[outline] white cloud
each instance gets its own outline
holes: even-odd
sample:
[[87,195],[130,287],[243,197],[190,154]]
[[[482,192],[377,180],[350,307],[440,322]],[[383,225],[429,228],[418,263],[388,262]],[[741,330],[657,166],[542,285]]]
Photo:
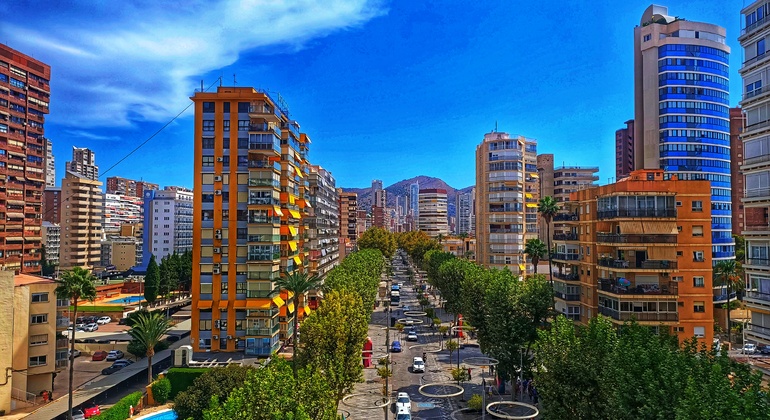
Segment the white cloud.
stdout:
[[[65,2],[66,6],[38,7],[31,16],[24,1],[19,1],[15,16],[27,16],[35,20],[5,22],[0,27],[0,38],[10,46],[52,65],[52,113],[49,119],[59,124],[82,127],[129,127],[133,121],[165,121],[186,106],[202,75],[236,62],[242,52],[255,48],[285,44],[299,49],[308,40],[326,35],[333,31],[358,26],[384,12],[378,0],[224,0],[219,2],[207,1],[189,1],[171,6],[169,2],[144,1],[136,2]],[[15,6],[6,4],[11,13]]]

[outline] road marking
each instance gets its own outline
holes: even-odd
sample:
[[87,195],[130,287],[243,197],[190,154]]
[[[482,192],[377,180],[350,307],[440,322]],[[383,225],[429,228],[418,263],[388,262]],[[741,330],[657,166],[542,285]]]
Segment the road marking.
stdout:
[[421,403],[417,403],[417,407],[420,408],[426,408],[430,409],[431,408],[435,408],[435,404],[431,403],[427,403],[419,402]]

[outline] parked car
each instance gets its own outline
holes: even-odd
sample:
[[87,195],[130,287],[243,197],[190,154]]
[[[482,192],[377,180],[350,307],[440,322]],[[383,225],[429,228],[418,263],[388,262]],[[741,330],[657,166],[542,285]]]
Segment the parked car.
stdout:
[[73,416],[73,420],[85,420],[85,416],[83,410],[78,409],[74,409],[72,414]]
[[100,408],[97,404],[93,406],[83,409],[84,417],[87,419],[98,415],[101,414]]
[[106,368],[102,369],[101,374],[104,375],[109,375],[116,372],[120,370],[124,367],[123,365],[117,366],[113,365]]
[[411,402],[410,398],[408,394],[404,392],[399,392],[397,395],[396,406],[397,412],[402,412],[411,413]]
[[102,325],[107,324],[111,322],[111,318],[108,316],[104,316],[99,318],[98,318],[96,322],[97,324]]
[[77,323],[75,326],[76,329],[81,331],[85,328],[87,324],[83,323]]
[[76,349],[75,348],[74,352],[71,350],[68,351],[68,355],[72,355],[73,359],[74,358],[81,356],[81,351]]
[[182,338],[178,335],[169,335],[166,337],[166,341],[170,343],[179,341]]
[[745,343],[742,349],[742,353],[751,355],[755,354],[756,350],[756,344],[750,343]]
[[417,333],[412,331],[407,334],[407,341],[418,341],[418,335],[416,334]]
[[127,318],[121,318],[118,323],[120,324],[118,325],[126,325],[127,322]]
[[398,412],[396,416],[396,420],[412,420],[411,413],[404,411],[400,411],[402,412]]
[[401,344],[400,341],[394,341],[391,345],[391,352],[401,352],[402,350]]
[[414,373],[423,373],[425,370],[425,364],[422,358],[420,357],[414,357],[413,360],[413,364],[412,368]]
[[87,324],[96,323],[96,322],[98,319],[98,317],[96,316],[89,316],[87,317],[86,318],[86,322]]
[[84,329],[84,331],[89,332],[93,332],[98,330],[98,324],[94,323],[89,323],[91,324],[86,325]]
[[770,345],[766,345],[760,350],[761,354],[766,355],[770,355]]
[[92,358],[93,361],[103,361],[105,360],[107,356],[107,352],[105,351],[97,351],[93,353]]
[[123,358],[124,357],[124,353],[122,351],[118,350],[113,350],[108,352],[106,359],[108,361],[115,361]]
[[124,367],[134,363],[133,361],[126,359],[121,359],[115,361],[112,366],[115,367],[119,367],[117,366]]

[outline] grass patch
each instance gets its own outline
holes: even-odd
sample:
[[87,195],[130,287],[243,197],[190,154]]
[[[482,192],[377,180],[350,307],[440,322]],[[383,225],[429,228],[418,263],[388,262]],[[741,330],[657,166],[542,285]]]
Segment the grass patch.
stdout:
[[[85,312],[123,312],[123,305],[110,305],[112,306],[104,305],[96,305],[92,306],[88,305],[78,305],[78,314]],[[72,311],[74,310],[74,306],[70,306],[68,310]]]

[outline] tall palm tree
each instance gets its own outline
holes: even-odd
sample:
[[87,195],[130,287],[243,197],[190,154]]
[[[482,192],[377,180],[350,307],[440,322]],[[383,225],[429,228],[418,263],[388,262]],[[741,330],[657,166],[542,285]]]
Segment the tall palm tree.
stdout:
[[538,264],[541,259],[547,254],[547,245],[540,240],[536,238],[527,241],[525,246],[524,253],[530,256],[532,263],[534,267],[534,274],[537,274]]
[[[293,302],[295,309],[294,321],[292,338],[293,346],[293,361],[296,353],[298,343],[297,342],[299,301],[299,296],[317,288],[321,284],[321,279],[315,276],[310,276],[306,273],[296,271],[292,273],[287,272],[285,276],[275,281],[279,289],[288,291],[293,293]],[[294,371],[295,381],[297,378],[297,363],[292,363]]]
[[73,362],[75,339],[78,301],[83,299],[91,301],[95,300],[96,296],[95,277],[86,269],[79,267],[74,267],[72,270],[63,272],[58,280],[54,280],[59,284],[55,290],[55,294],[62,299],[68,299],[73,308],[70,321],[72,328],[70,340],[69,368],[68,411],[68,418],[72,420],[73,396],[74,362]]
[[728,342],[731,342],[730,313],[731,307],[730,297],[731,293],[731,289],[737,290],[742,289],[744,285],[743,280],[742,269],[736,260],[721,260],[714,266],[714,279],[717,286],[726,286],[727,290],[726,319],[726,323],[728,335]]
[[549,261],[549,271],[551,288],[553,288],[553,280],[552,259],[550,254],[552,251],[550,225],[554,217],[560,209],[559,205],[552,196],[547,196],[540,199],[538,205],[538,211],[541,215],[546,223],[547,237],[546,236],[547,241]]
[[152,381],[152,358],[155,353],[155,347],[161,340],[163,335],[167,333],[171,326],[171,321],[161,313],[155,312],[156,313],[140,312],[134,319],[132,327],[128,332],[131,337],[146,348],[146,354],[148,362],[148,386]]

